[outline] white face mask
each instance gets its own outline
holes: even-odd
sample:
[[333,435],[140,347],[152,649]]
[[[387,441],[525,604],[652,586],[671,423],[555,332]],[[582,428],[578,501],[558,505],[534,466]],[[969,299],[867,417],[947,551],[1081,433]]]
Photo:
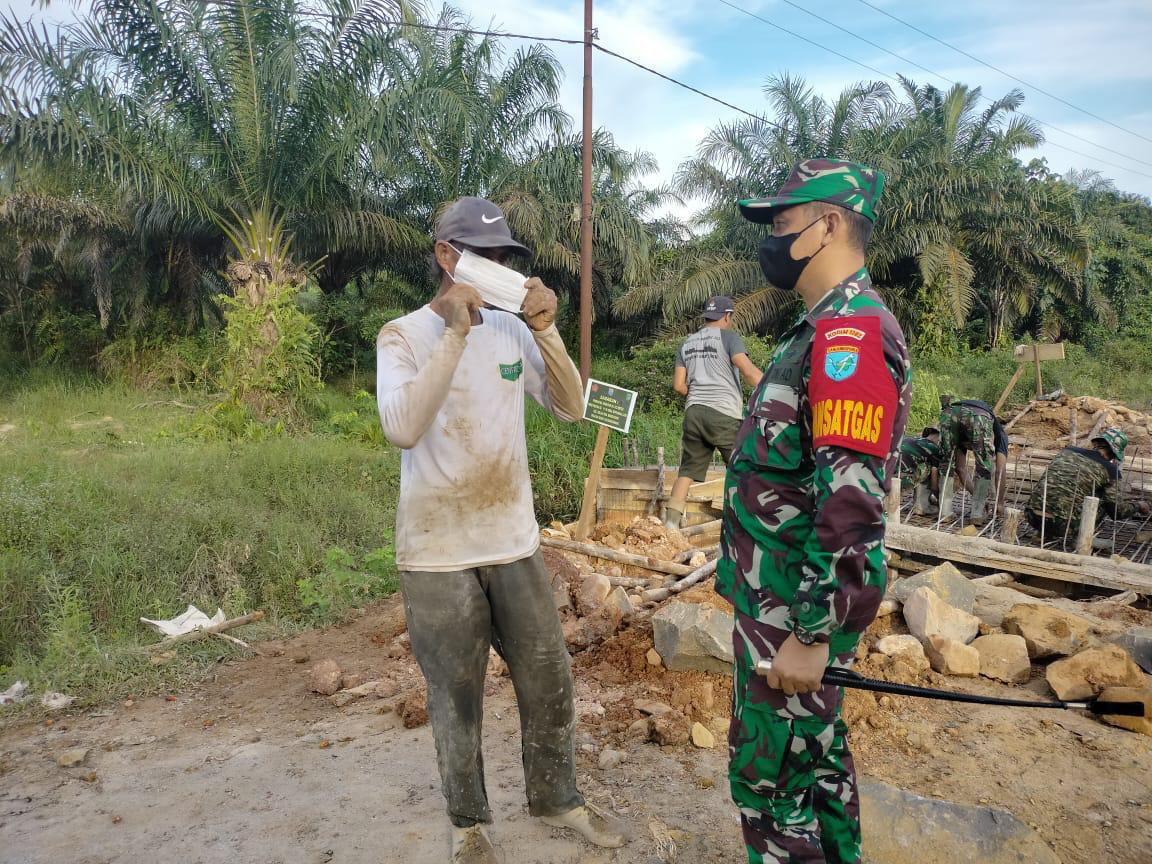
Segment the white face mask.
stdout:
[[453,277],[456,282],[472,285],[487,304],[519,315],[527,293],[525,285],[528,278],[516,271],[474,253],[465,249],[456,265]]

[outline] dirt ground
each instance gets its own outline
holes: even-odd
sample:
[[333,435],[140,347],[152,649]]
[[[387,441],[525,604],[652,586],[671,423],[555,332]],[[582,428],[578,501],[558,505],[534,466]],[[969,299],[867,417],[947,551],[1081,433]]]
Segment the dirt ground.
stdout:
[[[340,709],[308,689],[308,671],[313,661],[330,657],[367,680],[384,680],[399,694],[418,691],[419,671],[396,637],[404,631],[401,604],[393,597],[345,625],[261,646],[262,655],[225,663],[214,677],[187,691],[60,717],[51,724],[15,724],[0,732],[0,858],[4,864],[81,864],[178,860],[185,864],[439,863],[446,860],[447,833],[429,727],[403,728],[396,699],[365,698]],[[635,836],[626,849],[604,853],[531,820],[523,803],[518,724],[511,684],[493,668],[487,690],[486,775],[497,821],[494,833],[512,864],[606,864],[610,862],[735,862],[743,860],[735,812],[727,798],[723,741],[727,695],[723,676],[671,672],[646,664],[651,632],[641,622],[576,658],[580,783],[588,799],[621,815]],[[1104,861],[1126,864],[1152,861],[1152,741],[1069,712],[1049,713],[869,697],[848,707],[861,773],[924,795],[1004,808],[1032,824],[1066,863]],[[641,695],[676,705],[717,732],[717,748],[708,750],[643,743],[625,731],[641,715],[631,703]],[[624,764],[601,771],[597,758],[606,744],[626,754]],[[57,757],[71,748],[88,748],[86,759],[74,768],[59,767]],[[968,689],[999,692],[991,682],[968,682]]]

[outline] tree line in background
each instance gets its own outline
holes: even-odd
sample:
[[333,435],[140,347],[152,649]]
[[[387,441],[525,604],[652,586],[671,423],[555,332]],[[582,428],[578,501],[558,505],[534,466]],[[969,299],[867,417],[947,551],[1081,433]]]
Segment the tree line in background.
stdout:
[[[246,395],[295,392],[369,362],[373,337],[383,321],[428,299],[431,230],[440,207],[463,194],[483,195],[504,206],[514,233],[536,251],[535,269],[575,311],[578,294],[580,138],[556,101],[562,68],[540,44],[513,50],[502,40],[411,25],[468,26],[460,11],[403,0],[326,0],[304,6],[292,0],[97,0],[78,22],[49,32],[5,14],[0,30],[0,368],[55,363],[147,370],[160,382],[207,380]],[[1152,334],[1152,205],[1090,171],[1060,176],[1020,156],[1044,140],[1035,122],[1019,114],[1022,93],[987,101],[978,88],[860,83],[830,101],[786,75],[766,82],[767,119],[718,124],[666,189],[646,182],[657,168],[649,154],[627,152],[601,129],[594,146],[594,300],[600,346],[611,350],[688,329],[709,294],[731,294],[745,332],[771,337],[797,309],[794,298],[765,284],[755,258],[762,228],[740,220],[734,202],[776,189],[796,160],[819,155],[860,161],[883,169],[888,179],[868,265],[919,351],[939,355],[999,346],[1022,337],[1101,343],[1118,334]],[[660,214],[686,202],[700,210],[687,224]]]

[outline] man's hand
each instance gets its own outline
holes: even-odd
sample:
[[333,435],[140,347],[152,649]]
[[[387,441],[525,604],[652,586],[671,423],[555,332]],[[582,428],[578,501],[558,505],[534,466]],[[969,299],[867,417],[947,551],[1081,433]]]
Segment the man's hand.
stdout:
[[829,655],[829,647],[827,643],[816,643],[810,646],[802,645],[792,633],[782,645],[773,661],[771,669],[763,674],[769,687],[780,690],[789,696],[818,691],[822,685],[821,680],[828,663]]
[[542,331],[547,329],[555,322],[557,306],[557,295],[550,289],[537,277],[532,277],[525,284],[527,294],[522,309],[523,316],[529,327],[535,331]]
[[483,307],[484,302],[474,287],[463,283],[455,283],[438,296],[428,305],[443,318],[449,328],[462,337],[466,337],[470,331],[473,313]]

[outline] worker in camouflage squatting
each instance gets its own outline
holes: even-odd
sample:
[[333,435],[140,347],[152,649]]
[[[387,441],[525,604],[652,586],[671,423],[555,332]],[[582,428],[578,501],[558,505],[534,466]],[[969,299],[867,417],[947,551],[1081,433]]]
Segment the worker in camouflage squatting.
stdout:
[[[953,476],[972,497],[971,516],[973,522],[985,522],[992,516],[989,503],[995,486],[996,496],[995,508],[1003,511],[1008,441],[1005,430],[989,405],[981,400],[953,400],[946,396],[941,399],[941,412],[939,417],[941,461],[940,469],[943,474]],[[972,453],[975,465],[974,478],[967,469],[966,456],[968,452]]]
[[[883,183],[881,172],[849,162],[814,158],[798,164],[775,197],[739,202],[744,218],[773,227],[758,251],[762,272],[774,287],[798,292],[807,309],[784,335],[751,400],[732,452],[727,475],[717,590],[734,605],[734,706],[729,738],[731,792],[739,808],[749,862],[859,862],[861,837],[856,777],[840,712],[841,689],[821,683],[826,668],[851,668],[858,640],[875,616],[885,591],[883,497],[899,466],[899,446],[908,411],[909,361],[902,330],[872,286],[864,259]],[[760,661],[771,661],[771,669],[757,675]]]
[[1055,456],[1040,481],[1034,485],[1025,508],[1025,518],[1038,531],[1044,521],[1046,538],[1071,537],[1074,543],[1079,528],[1083,499],[1089,495],[1100,498],[1101,505],[1097,512],[1097,521],[1108,515],[1116,519],[1126,519],[1149,514],[1149,503],[1137,499],[1124,485],[1120,468],[1129,439],[1121,429],[1112,426],[1092,440],[1093,448],[1066,447]]
[[900,458],[901,481],[903,485],[913,489],[913,515],[935,515],[938,509],[932,505],[932,495],[939,495],[939,465],[941,460],[940,439],[940,431],[934,427],[926,427],[920,437],[904,436],[901,441]]

